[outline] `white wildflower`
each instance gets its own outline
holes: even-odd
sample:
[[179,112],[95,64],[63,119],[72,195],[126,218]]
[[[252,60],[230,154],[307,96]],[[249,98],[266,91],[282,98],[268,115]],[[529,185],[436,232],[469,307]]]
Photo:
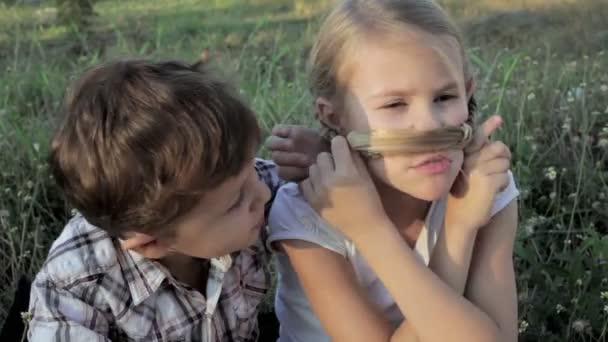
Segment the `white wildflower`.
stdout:
[[518,330],[520,334],[521,333],[525,332],[529,326],[529,323],[527,321],[523,320],[521,321],[520,321]]
[[545,178],[552,181],[556,179],[557,175],[557,171],[556,171],[555,167],[551,166],[552,167],[545,168],[544,172]]
[[572,119],[571,117],[567,117],[564,119],[564,123],[562,125],[562,129],[565,131],[570,131],[571,129],[571,125]]
[[589,324],[589,322],[585,320],[580,319],[576,319],[572,324],[572,328],[576,331],[580,333],[584,332],[584,331]]

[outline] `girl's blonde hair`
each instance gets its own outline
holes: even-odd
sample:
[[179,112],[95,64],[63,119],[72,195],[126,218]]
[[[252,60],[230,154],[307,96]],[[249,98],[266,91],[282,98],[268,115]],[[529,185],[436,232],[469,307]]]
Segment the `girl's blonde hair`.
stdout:
[[[341,0],[324,21],[310,53],[308,68],[311,95],[315,98],[323,97],[334,102],[340,108],[343,103],[343,87],[340,83],[340,74],[348,63],[346,59],[359,38],[371,33],[400,33],[413,27],[434,35],[445,35],[456,39],[463,62],[463,72],[467,78],[470,74],[464,51],[463,42],[459,31],[444,11],[433,0]],[[406,131],[356,132],[350,136],[351,145],[355,143],[353,147],[365,152],[369,155],[376,155],[392,151],[420,151],[420,152],[443,149],[447,146],[459,147],[470,140],[471,128],[466,125],[461,127],[451,127],[432,132],[427,136]],[[475,99],[471,96],[468,104],[470,124],[476,106]],[[331,129],[324,128],[326,132],[331,133]]]
[[464,51],[461,36],[458,30],[444,11],[433,0],[340,0],[338,4],[324,21],[309,56],[309,87],[314,98],[321,97],[332,99],[339,93],[339,74],[341,66],[346,65],[346,56],[358,38],[372,32],[383,33],[400,33],[412,26],[432,34],[449,36],[456,39],[464,61]]

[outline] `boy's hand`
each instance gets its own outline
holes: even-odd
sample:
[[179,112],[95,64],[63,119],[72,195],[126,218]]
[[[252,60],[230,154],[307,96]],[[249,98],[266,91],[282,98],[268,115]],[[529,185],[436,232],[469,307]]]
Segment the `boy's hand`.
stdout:
[[498,116],[492,116],[486,120],[476,133],[474,140],[471,146],[466,149],[462,171],[457,178],[448,197],[445,221],[446,228],[465,229],[477,230],[488,223],[491,217],[491,210],[497,193],[503,190],[508,184],[509,180],[508,173],[511,163],[511,153],[508,147],[500,141],[490,142],[489,138],[492,133],[502,125],[502,119]]
[[300,126],[284,125],[277,125],[272,129],[272,134],[267,143],[269,148],[272,153],[272,159],[277,164],[279,177],[285,180],[292,181],[299,181],[308,177],[308,169],[314,162],[318,154],[329,149],[327,144],[316,130]]
[[338,136],[331,141],[331,153],[324,152],[318,155],[317,162],[310,167],[310,176],[299,185],[304,197],[309,203],[327,222],[353,240],[362,237],[367,233],[373,230],[375,224],[384,220],[388,220],[379,196],[365,164],[359,155],[351,152],[348,143],[344,137]]

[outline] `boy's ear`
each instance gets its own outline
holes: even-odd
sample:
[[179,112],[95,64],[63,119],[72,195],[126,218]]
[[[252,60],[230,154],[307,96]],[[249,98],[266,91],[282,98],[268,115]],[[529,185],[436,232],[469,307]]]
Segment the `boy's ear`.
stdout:
[[146,234],[133,232],[125,234],[125,237],[120,239],[121,247],[126,250],[131,250],[149,259],[159,259],[168,255],[170,251],[170,245],[165,242],[161,241],[154,237]]
[[341,131],[340,117],[336,111],[336,107],[330,101],[322,97],[320,97],[315,100],[315,112],[318,119],[326,126],[330,128],[339,132]]
[[470,76],[465,80],[465,88],[467,99],[471,99],[476,89],[476,83],[474,78]]

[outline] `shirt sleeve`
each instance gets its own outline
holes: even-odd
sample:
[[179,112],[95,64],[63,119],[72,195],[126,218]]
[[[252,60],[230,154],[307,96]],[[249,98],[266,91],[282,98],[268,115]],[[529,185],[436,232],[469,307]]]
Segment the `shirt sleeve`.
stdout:
[[497,194],[495,198],[491,212],[491,215],[494,216],[503,209],[516,198],[519,196],[519,191],[515,183],[514,177],[511,171],[508,172],[509,178],[509,183],[505,189]]
[[273,246],[273,243],[283,240],[300,240],[312,243],[346,257],[348,256],[347,239],[340,233],[325,222],[308,204],[299,191],[297,184],[293,183],[289,183],[281,188],[278,192],[269,216],[269,235],[267,241],[269,248],[276,250]]
[[29,341],[43,342],[50,341],[59,342],[82,341],[92,342],[96,341],[103,342],[111,342],[109,336],[110,331],[108,322],[100,311],[68,289],[57,286],[52,280],[37,278],[32,285],[30,300],[30,308],[31,319],[29,323],[28,334]]
[[278,190],[285,182],[279,178],[276,164],[271,161],[257,158],[255,162],[255,169],[258,176],[268,187],[271,192],[271,197],[266,206],[266,217],[275,198]]

